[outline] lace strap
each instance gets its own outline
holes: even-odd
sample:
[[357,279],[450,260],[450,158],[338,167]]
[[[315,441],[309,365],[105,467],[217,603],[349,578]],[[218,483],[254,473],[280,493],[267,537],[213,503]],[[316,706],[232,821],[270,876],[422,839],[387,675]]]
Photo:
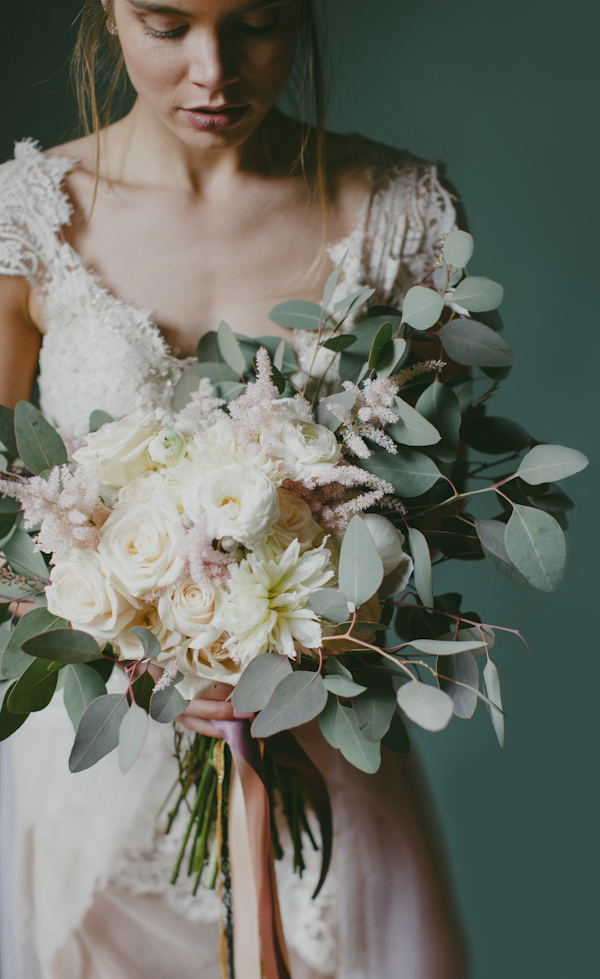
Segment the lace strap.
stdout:
[[25,277],[31,286],[38,287],[42,285],[62,246],[58,236],[62,227],[70,222],[72,208],[62,186],[65,175],[76,166],[76,161],[62,156],[45,156],[34,140],[26,140],[15,145],[15,158],[0,167],[0,274]]

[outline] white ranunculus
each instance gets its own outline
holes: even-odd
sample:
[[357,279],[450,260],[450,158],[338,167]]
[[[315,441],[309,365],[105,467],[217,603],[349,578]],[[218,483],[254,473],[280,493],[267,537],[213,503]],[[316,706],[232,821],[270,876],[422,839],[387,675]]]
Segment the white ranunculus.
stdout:
[[74,453],[73,458],[79,464],[99,463],[101,483],[100,491],[104,501],[111,505],[115,502],[119,490],[132,480],[154,467],[148,458],[146,450],[160,426],[161,412],[140,413],[136,412],[117,421],[105,425],[95,433],[90,433],[86,438],[86,444]]
[[192,638],[194,647],[201,648],[212,645],[219,637],[221,630],[216,628],[213,623],[217,601],[215,590],[209,585],[200,586],[188,577],[183,582],[164,591],[158,602],[158,613],[166,628],[180,632],[185,636]]
[[294,417],[286,422],[280,434],[266,433],[261,438],[269,452],[287,464],[293,477],[297,479],[313,476],[338,463],[341,457],[342,449],[334,434],[324,426]]
[[217,540],[228,536],[250,548],[270,532],[279,515],[279,499],[273,482],[261,471],[250,466],[235,463],[197,477],[183,488],[183,504],[185,512],[194,522],[204,523],[208,532]]
[[100,532],[99,552],[117,580],[121,582],[127,591],[136,597],[149,599],[157,590],[173,584],[182,575],[184,559],[178,546],[182,529],[182,521],[174,502],[166,497],[154,502],[135,504],[118,504]]
[[166,481],[159,472],[152,470],[134,479],[119,491],[118,500],[121,503],[144,503],[151,502],[157,499],[167,491]]
[[96,551],[78,548],[74,548],[53,567],[50,576],[51,584],[45,589],[50,613],[70,621],[75,628],[90,634],[101,644],[112,640],[132,621],[136,614],[132,602],[115,581],[109,568]]
[[314,520],[310,508],[304,501],[285,489],[278,489],[280,515],[273,529],[273,542],[285,550],[295,538],[299,541],[301,548],[311,547],[321,529]]
[[219,618],[224,630],[230,633],[231,639],[226,643],[240,662],[245,663],[264,652],[274,651],[292,658],[296,656],[295,641],[310,649],[318,648],[322,640],[320,623],[314,613],[306,607],[308,599],[331,579],[334,573],[330,568],[330,552],[323,546],[300,554],[300,545],[295,539],[283,554],[274,554],[270,548],[258,549],[251,553],[238,565],[232,565],[228,599],[221,607]]
[[187,443],[184,437],[178,432],[173,429],[164,429],[155,436],[150,443],[147,450],[149,459],[158,466],[166,467],[177,465],[186,453]]

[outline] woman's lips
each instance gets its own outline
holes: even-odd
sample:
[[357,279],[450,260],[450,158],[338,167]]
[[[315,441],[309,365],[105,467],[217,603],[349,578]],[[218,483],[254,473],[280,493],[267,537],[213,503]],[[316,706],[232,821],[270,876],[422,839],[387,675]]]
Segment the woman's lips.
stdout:
[[192,126],[197,130],[206,131],[222,130],[234,125],[241,120],[248,108],[248,105],[239,106],[225,107],[216,110],[211,110],[203,108],[189,109],[181,109],[184,115]]

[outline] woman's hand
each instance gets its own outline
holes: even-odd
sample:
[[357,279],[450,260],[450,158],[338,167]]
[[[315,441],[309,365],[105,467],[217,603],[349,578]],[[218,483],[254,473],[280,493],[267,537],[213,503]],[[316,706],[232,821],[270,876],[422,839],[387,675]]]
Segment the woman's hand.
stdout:
[[227,700],[234,688],[230,684],[216,683],[204,693],[202,697],[192,700],[185,712],[177,718],[178,723],[192,731],[209,737],[220,738],[221,736],[214,726],[209,722],[213,720],[228,720],[253,717],[253,714],[242,714],[234,710],[231,701]]

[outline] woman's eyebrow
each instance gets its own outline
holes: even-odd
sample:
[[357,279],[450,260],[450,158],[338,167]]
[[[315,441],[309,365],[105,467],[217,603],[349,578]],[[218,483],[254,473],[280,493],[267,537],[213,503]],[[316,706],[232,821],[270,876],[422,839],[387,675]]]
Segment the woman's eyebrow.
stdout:
[[[128,4],[137,9],[152,13],[175,15],[186,17],[191,17],[194,15],[181,9],[160,3],[147,2],[147,0],[128,0]],[[272,6],[284,2],[284,0],[254,0],[254,1],[236,10],[231,12],[230,16],[234,16],[264,7]]]

